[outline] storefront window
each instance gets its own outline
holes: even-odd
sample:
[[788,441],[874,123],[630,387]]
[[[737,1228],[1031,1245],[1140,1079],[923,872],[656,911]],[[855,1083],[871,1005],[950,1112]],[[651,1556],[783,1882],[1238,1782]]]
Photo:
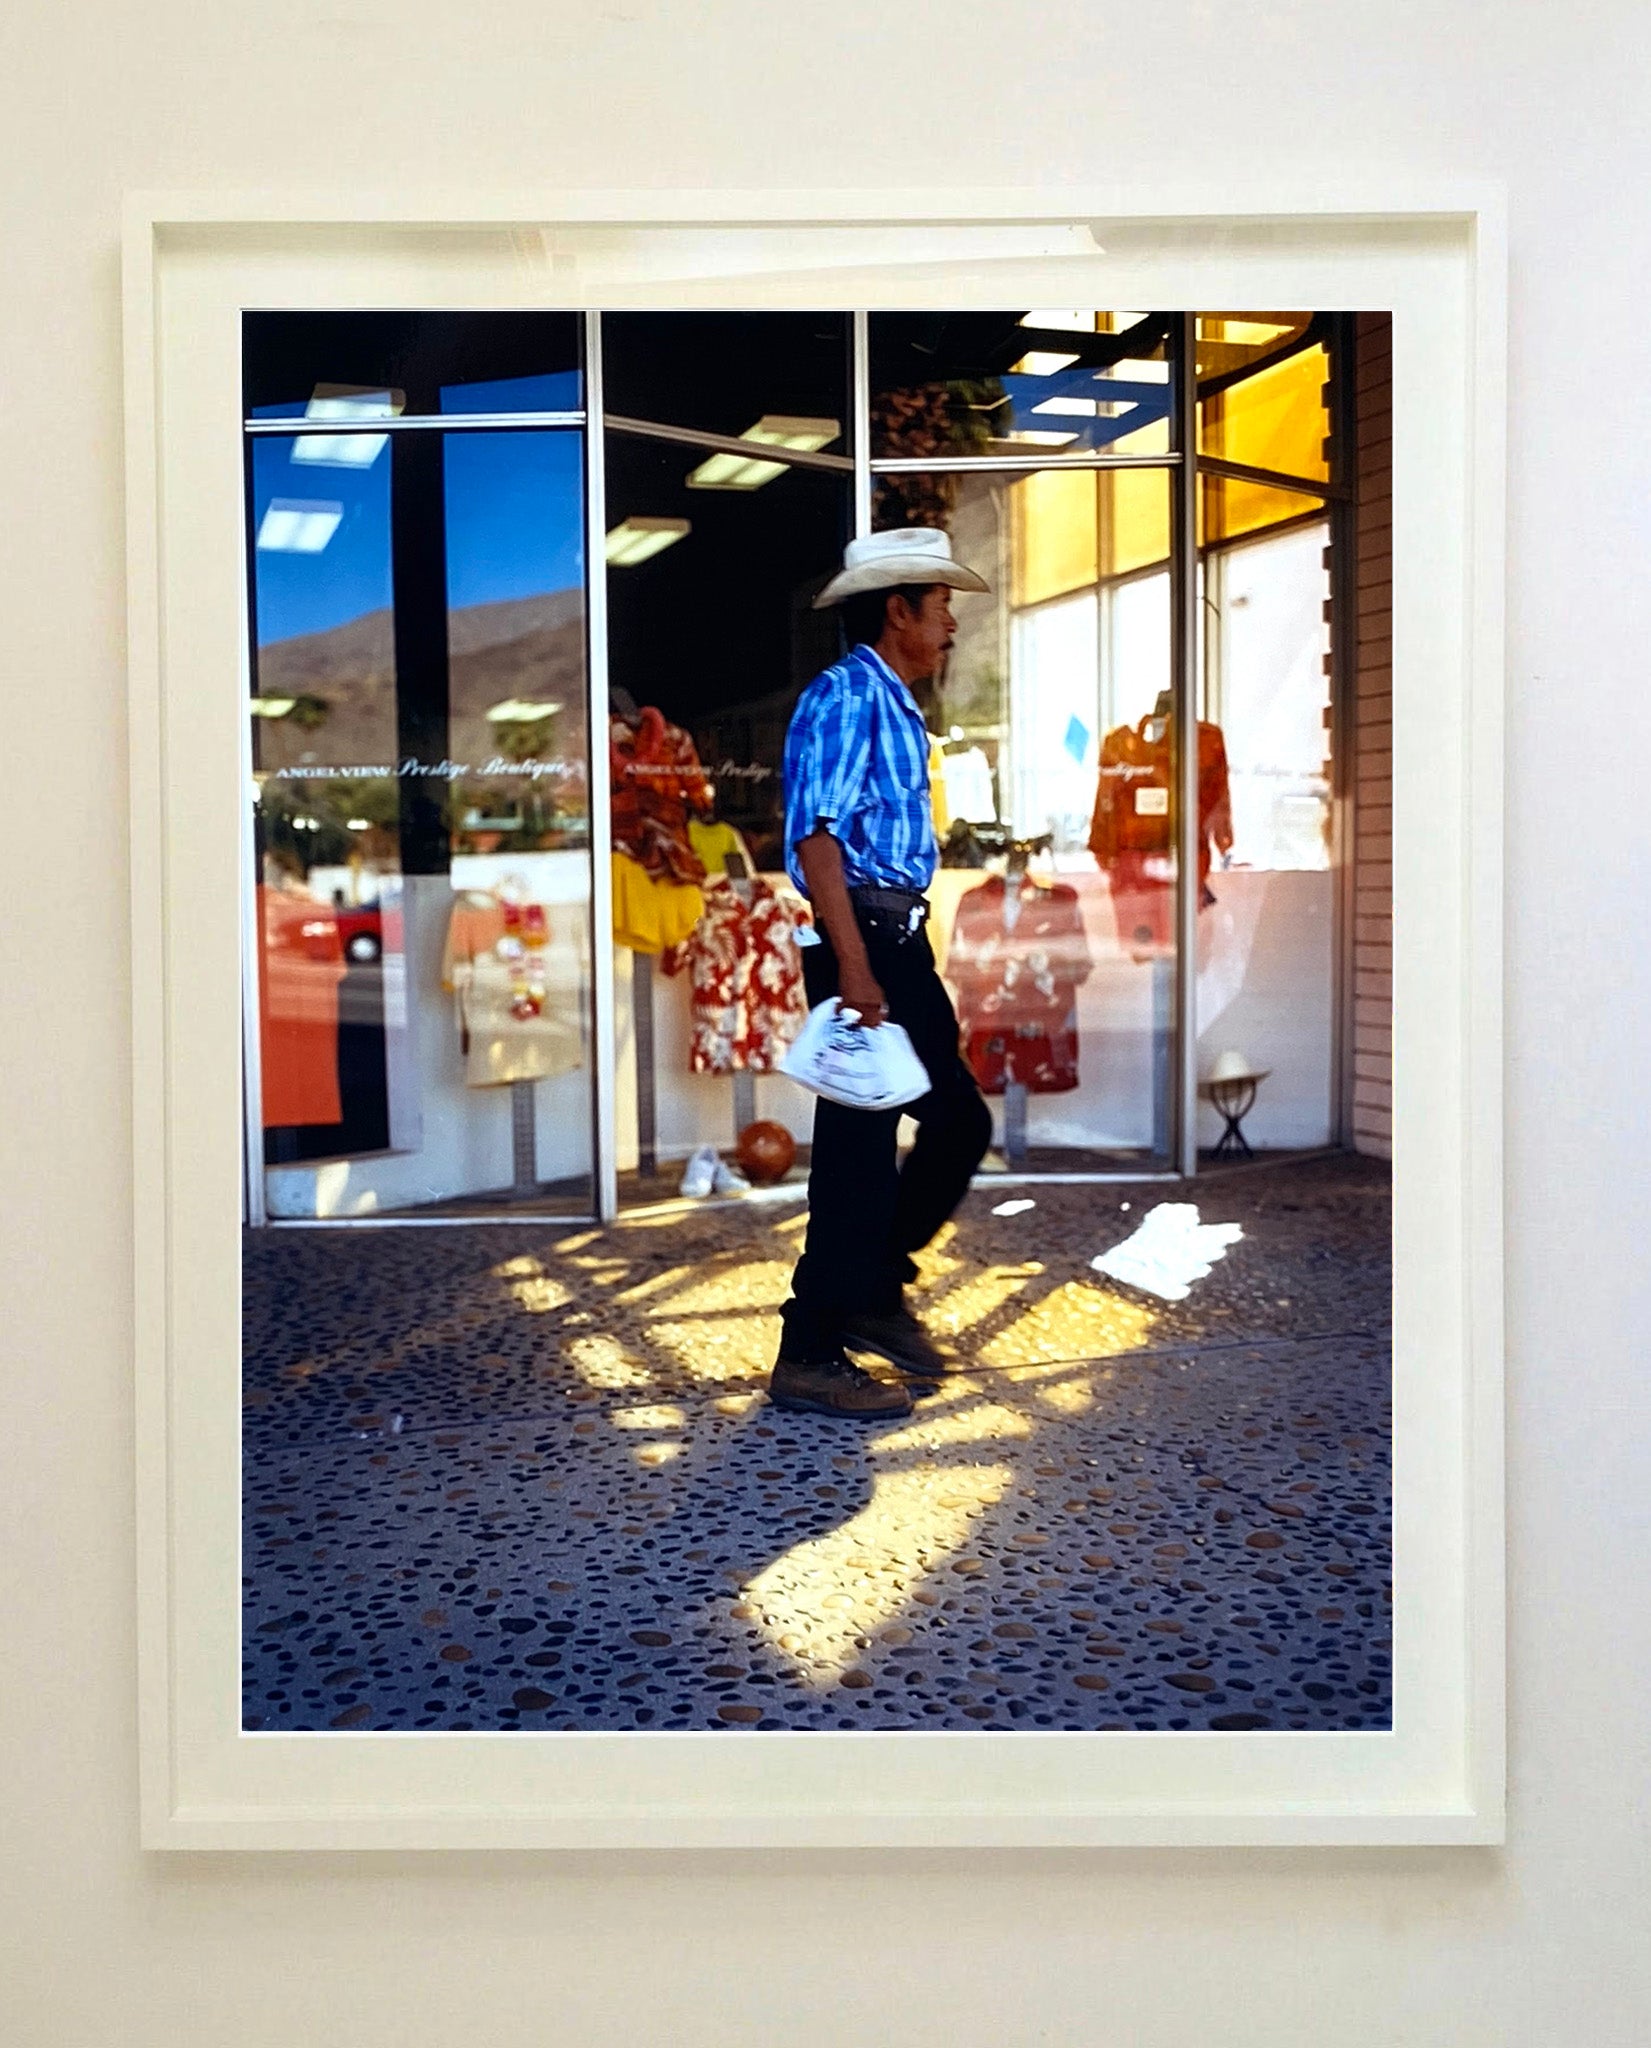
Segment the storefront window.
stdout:
[[[1237,1061],[1268,1076],[1248,1121],[1251,1143],[1279,1148],[1326,1145],[1331,1128],[1334,926],[1330,787],[1327,525],[1315,521],[1207,554],[1205,568],[1206,694],[1224,736],[1230,775],[1231,842],[1209,884],[1215,900],[1200,919],[1198,1002],[1200,1073]],[[1200,1113],[1206,1143],[1220,1135],[1220,1119],[1207,1107]]]
[[[259,883],[260,1050],[268,1211],[275,1216],[348,1215],[518,1200],[584,1214],[593,1200],[583,442],[578,430],[436,432],[397,427],[411,413],[545,410],[548,396],[577,397],[578,371],[561,366],[577,334],[565,315],[543,328],[543,372],[532,372],[532,323],[504,321],[491,358],[480,317],[422,325],[389,316],[248,316],[250,420],[303,416],[326,431],[248,435],[253,555],[253,759]],[[356,382],[316,380],[304,401],[271,394],[300,388],[317,363],[343,367]]]
[[[263,1115],[269,1208],[277,1216],[510,1207],[587,1214],[596,1202],[594,951],[614,947],[617,1163],[624,1203],[675,1194],[683,1157],[765,1118],[789,1130],[803,1172],[813,1102],[775,1069],[799,996],[740,1045],[722,1045],[702,1011],[695,952],[738,927],[748,952],[806,915],[784,872],[782,749],[797,695],[842,652],[839,613],[812,604],[855,529],[856,463],[879,527],[937,525],[992,592],[955,600],[958,635],[941,674],[921,685],[940,855],[930,931],[997,1123],[996,1167],[1072,1170],[1169,1166],[1175,1153],[1178,774],[1174,761],[1171,401],[1181,314],[1046,308],[1004,313],[871,313],[865,421],[855,422],[854,320],[840,312],[603,315],[602,565],[588,560],[584,429],[584,332],[581,315],[250,314],[245,322]],[[1238,1030],[1295,1066],[1265,1096],[1290,1144],[1327,1137],[1332,924],[1327,652],[1328,334],[1323,315],[1198,315],[1198,455],[1260,475],[1199,474],[1197,851],[1199,1058]],[[607,731],[588,730],[588,577],[605,575]],[[592,931],[592,804],[610,808],[614,928]]]
[[[994,595],[956,599],[957,641],[932,691],[918,694],[937,742],[936,793],[944,855],[931,895],[935,950],[958,1007],[966,1056],[996,1109],[998,1166],[1067,1168],[1169,1158],[1176,878],[1170,694],[1170,594],[1167,567],[1141,571],[1141,558],[1164,560],[1170,527],[1168,471],[1080,471],[1021,474],[926,473],[893,478],[901,493],[923,494],[959,558],[988,577]],[[911,500],[884,506],[887,523],[903,523]]]

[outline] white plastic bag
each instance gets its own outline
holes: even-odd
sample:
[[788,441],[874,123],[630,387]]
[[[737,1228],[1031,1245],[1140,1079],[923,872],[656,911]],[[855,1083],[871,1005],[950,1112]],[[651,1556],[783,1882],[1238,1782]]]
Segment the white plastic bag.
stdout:
[[930,1079],[905,1029],[889,1021],[869,1030],[861,1025],[854,1010],[844,1010],[836,997],[813,1007],[799,1035],[779,1061],[779,1070],[810,1090],[844,1106],[872,1111],[901,1107],[929,1092]]

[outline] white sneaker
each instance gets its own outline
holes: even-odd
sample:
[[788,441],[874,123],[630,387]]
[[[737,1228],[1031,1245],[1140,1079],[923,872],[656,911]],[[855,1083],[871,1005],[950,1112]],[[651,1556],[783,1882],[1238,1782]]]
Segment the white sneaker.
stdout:
[[716,1164],[713,1181],[713,1192],[720,1196],[741,1194],[750,1190],[751,1182],[719,1157]]
[[702,1144],[691,1155],[686,1164],[681,1184],[681,1194],[686,1197],[703,1198],[712,1193],[717,1173],[721,1164],[714,1147]]

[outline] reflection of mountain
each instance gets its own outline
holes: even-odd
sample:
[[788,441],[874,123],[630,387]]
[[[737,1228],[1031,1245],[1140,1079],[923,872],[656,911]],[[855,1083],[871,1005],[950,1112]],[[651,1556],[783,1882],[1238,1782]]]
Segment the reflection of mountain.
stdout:
[[[478,767],[497,751],[497,729],[486,720],[487,709],[510,697],[558,701],[563,708],[550,730],[583,753],[585,666],[583,598],[579,590],[467,607],[449,617],[450,758]],[[289,719],[257,721],[258,767],[268,769],[313,763],[330,767],[392,765],[397,757],[392,614],[382,608],[332,629],[272,643],[258,650],[257,685],[262,697],[312,696],[326,701],[328,712],[320,724],[305,727]]]

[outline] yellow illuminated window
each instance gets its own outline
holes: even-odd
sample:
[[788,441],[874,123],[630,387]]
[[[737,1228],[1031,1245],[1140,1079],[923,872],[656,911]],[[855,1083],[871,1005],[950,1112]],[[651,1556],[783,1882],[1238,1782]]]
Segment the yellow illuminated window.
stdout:
[[[1301,351],[1234,384],[1199,404],[1201,454],[1308,480],[1327,480],[1329,419],[1325,397],[1330,365],[1323,345]],[[1202,494],[1206,533],[1214,541],[1254,532],[1319,508],[1321,501],[1313,496],[1257,482],[1206,477]],[[1230,320],[1219,323],[1225,329],[1244,325]]]
[[1093,585],[1099,573],[1096,472],[1083,470],[1036,472],[1015,483],[1011,492],[1013,551],[1013,604],[1020,608]]

